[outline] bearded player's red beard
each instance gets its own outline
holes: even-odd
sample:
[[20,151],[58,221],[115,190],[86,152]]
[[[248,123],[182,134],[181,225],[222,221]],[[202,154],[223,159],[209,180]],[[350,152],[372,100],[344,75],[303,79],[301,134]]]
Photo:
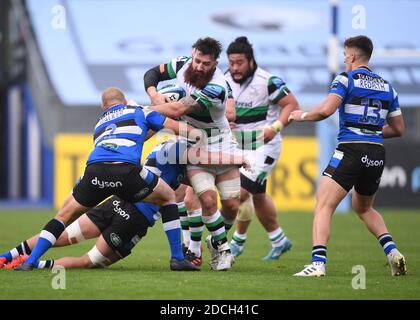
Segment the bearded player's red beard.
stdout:
[[192,64],[190,64],[184,74],[185,80],[185,82],[199,89],[203,89],[210,81],[213,76],[215,69],[211,70],[207,73],[194,71]]

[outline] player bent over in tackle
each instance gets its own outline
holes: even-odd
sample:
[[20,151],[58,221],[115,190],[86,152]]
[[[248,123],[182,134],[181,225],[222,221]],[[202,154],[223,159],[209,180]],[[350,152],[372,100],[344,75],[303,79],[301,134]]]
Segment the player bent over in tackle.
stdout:
[[[217,66],[221,50],[221,43],[212,38],[204,38],[196,41],[193,48],[191,57],[181,57],[151,69],[145,74],[144,79],[145,88],[154,105],[153,109],[173,119],[181,118],[194,127],[205,130],[207,134],[207,144],[209,151],[234,154],[236,145],[232,138],[228,122],[226,118],[226,101],[228,93],[228,85],[222,72]],[[239,206],[240,186],[239,168],[227,164],[215,168],[196,165],[188,166],[188,177],[195,192],[199,198],[203,214],[202,219],[212,237],[212,270],[227,270],[231,268],[234,262],[234,257],[231,253],[228,245],[224,221],[234,221]],[[176,78],[176,85],[185,90],[186,96],[179,101],[166,103],[165,97],[157,92],[157,86],[159,82]],[[218,189],[222,204],[221,213],[217,207],[217,196],[216,189]]]
[[382,139],[402,136],[404,132],[404,122],[399,105],[397,93],[389,83],[370,69],[368,65],[373,49],[372,41],[367,36],[356,36],[346,40],[344,44],[344,62],[346,66],[346,72],[342,73],[335,78],[330,87],[330,93],[321,105],[309,112],[297,111],[292,112],[290,120],[299,122],[304,121],[320,121],[330,116],[339,108],[340,126],[338,138],[338,146],[334,153],[328,166],[324,172],[317,191],[313,225],[313,239],[312,264],[307,266],[294,276],[325,276],[326,272],[327,252],[327,244],[330,232],[330,220],[337,206],[350,190],[354,187],[352,194],[352,206],[371,233],[377,238],[387,257],[393,276],[406,275],[406,269],[405,258],[397,249],[381,215],[373,207],[374,198],[378,189],[385,163],[385,151]]
[[[93,248],[86,254],[80,257],[66,257],[55,260],[39,261],[37,268],[51,268],[58,265],[68,268],[83,268],[106,267],[124,258],[130,254],[132,249],[146,234],[148,228],[153,226],[160,215],[153,204],[141,202],[133,204],[113,195],[112,197],[96,207],[91,209],[67,227],[55,243],[53,247],[62,247],[78,243],[89,239],[98,238]],[[183,257],[180,237],[179,216],[168,216],[162,218],[164,229],[170,245],[171,250],[170,269],[174,271],[198,271],[200,269]],[[4,258],[13,257],[11,261],[2,266],[6,269],[12,269],[24,262],[38,239],[38,235],[23,242],[13,249],[3,254]]]
[[[67,246],[89,239],[99,237],[94,247],[85,255],[81,257],[67,257],[56,260],[39,261],[38,268],[51,268],[55,265],[60,265],[69,268],[81,268],[104,267],[114,263],[130,254],[132,249],[147,232],[148,227],[152,227],[161,216],[158,206],[149,203],[141,202],[133,204],[115,196],[113,196],[98,206],[91,209],[70,225],[66,229],[55,243],[55,247]],[[156,146],[146,159],[145,166],[148,170],[154,172],[174,190],[178,188],[185,177],[186,163],[192,159],[197,162],[210,163],[211,154],[203,151],[198,152],[193,148],[187,148],[186,142],[180,141],[168,141]],[[179,214],[170,216],[162,215],[163,227],[167,236],[171,251],[170,269],[176,271],[193,271],[200,269],[184,258],[181,244]],[[25,255],[29,254],[39,236],[35,236],[19,244],[16,248],[0,255],[4,261],[10,261],[3,268],[10,269],[22,263],[26,259]],[[230,158],[231,163],[238,166],[242,165],[249,170],[249,164],[245,158]]]
[[66,200],[54,219],[50,220],[41,232],[38,240],[28,259],[14,270],[29,271],[37,267],[38,260],[55,242],[67,226],[91,208],[112,195],[117,195],[123,199],[130,202],[146,201],[161,206],[161,213],[170,215],[178,211],[173,190],[162,180],[140,165],[141,153],[148,130],[158,131],[166,127],[178,134],[182,126],[176,121],[168,118],[154,111],[146,111],[138,106],[129,106],[124,95],[119,89],[111,87],[104,91],[102,95],[102,107],[103,112],[96,123],[94,131],[94,148],[89,156],[83,176]]

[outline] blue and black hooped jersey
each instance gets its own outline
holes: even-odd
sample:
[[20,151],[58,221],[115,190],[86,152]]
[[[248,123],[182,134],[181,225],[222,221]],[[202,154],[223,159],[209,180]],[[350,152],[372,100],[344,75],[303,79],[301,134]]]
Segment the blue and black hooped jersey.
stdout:
[[[157,175],[162,179],[174,190],[176,190],[184,179],[186,174],[186,159],[183,158],[183,154],[187,149],[187,143],[183,141],[180,140],[176,141],[167,141],[156,146],[148,156],[144,164],[145,167]],[[160,218],[159,210],[159,206],[152,204],[143,202],[134,203],[135,205],[149,221],[151,226]]]
[[338,143],[351,142],[362,142],[383,144],[382,129],[387,117],[397,116],[401,114],[397,93],[389,83],[367,67],[362,67],[347,73],[342,73],[335,78],[330,87],[329,93],[334,94],[342,98],[342,102],[339,108],[339,116],[340,128],[338,138]]
[[166,117],[155,111],[146,111],[138,106],[130,106],[122,104],[113,106],[104,112],[99,118],[95,126],[94,133],[94,149],[91,153],[88,159],[87,164],[98,162],[114,162],[118,161],[139,164],[141,157],[143,145],[149,129],[156,131],[162,130]]

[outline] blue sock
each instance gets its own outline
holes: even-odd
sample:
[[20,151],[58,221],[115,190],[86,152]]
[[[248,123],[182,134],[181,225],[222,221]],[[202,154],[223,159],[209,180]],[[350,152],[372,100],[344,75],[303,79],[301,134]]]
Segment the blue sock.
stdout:
[[[39,258],[54,244],[45,238],[41,237],[41,235],[40,236],[31,254],[28,259],[24,262],[25,265],[30,264],[34,265],[34,267],[37,267],[37,263]],[[44,231],[46,230],[42,230],[41,234]]]
[[179,260],[184,260],[184,257],[182,249],[181,235],[181,231],[180,227],[175,229],[167,230],[165,232],[168,239],[169,245],[170,245],[171,257],[176,259]]
[[183,260],[184,256],[182,250],[181,232],[180,221],[178,210],[178,206],[176,204],[172,204],[160,208],[160,212],[162,217],[163,228],[166,234],[170,246],[171,254],[171,258],[174,258],[178,260]]
[[29,257],[24,263],[24,265],[32,264],[36,267],[38,263],[39,258],[52,246],[53,246],[56,241],[64,230],[65,228],[64,224],[60,221],[56,219],[51,219],[47,224],[41,232],[38,240]]
[[312,255],[312,262],[321,262],[325,264],[327,261],[327,247],[322,245],[315,245],[317,246],[313,246]]
[[388,255],[391,250],[396,248],[396,247],[395,243],[394,243],[391,235],[386,233],[387,234],[383,234],[377,238],[380,244],[383,248],[385,254]]

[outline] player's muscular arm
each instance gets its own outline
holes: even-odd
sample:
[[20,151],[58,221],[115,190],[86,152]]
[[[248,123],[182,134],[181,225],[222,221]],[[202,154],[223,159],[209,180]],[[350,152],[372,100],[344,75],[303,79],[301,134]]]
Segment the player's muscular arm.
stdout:
[[279,100],[278,104],[281,109],[281,112],[278,120],[281,122],[284,127],[288,125],[288,119],[292,111],[299,110],[299,105],[297,100],[295,96],[291,93],[288,94],[288,95]]
[[291,113],[289,117],[289,121],[319,121],[327,118],[333,114],[341,104],[342,99],[340,96],[333,94],[329,94],[325,100],[317,107],[309,112],[305,112],[301,110],[296,110]]
[[169,118],[166,118],[164,124],[163,124],[165,128],[172,130],[175,134],[180,135],[185,135],[195,129],[195,128],[188,124],[184,122],[177,121]]
[[151,99],[152,105],[161,104],[165,103],[170,102],[170,98],[157,92],[156,87],[150,87],[147,89],[147,93]]
[[405,131],[405,127],[404,120],[402,115],[397,115],[399,116],[389,117],[387,118],[387,122],[388,124],[384,126],[382,131],[383,135],[383,138],[388,138],[399,137],[403,136],[403,135]]
[[281,109],[280,115],[277,121],[276,121],[270,126],[264,128],[264,141],[267,142],[273,139],[276,135],[279,132],[286,126],[289,124],[288,119],[292,111],[299,109],[299,105],[295,97],[292,93],[290,93],[278,101],[278,105]]
[[236,117],[235,102],[233,98],[228,98],[226,101],[226,117],[229,122],[234,122],[236,119]]
[[177,119],[183,115],[202,110],[202,106],[191,96],[188,96],[183,98],[176,102],[171,102],[163,104],[153,106],[152,109],[170,118]]
[[184,105],[185,109],[185,113],[183,114],[187,114],[195,112],[199,112],[203,110],[203,108],[198,102],[198,101],[191,96],[188,96],[183,98],[178,102],[180,102]]
[[171,78],[167,70],[167,64],[161,64],[150,69],[145,73],[144,78],[144,83],[145,89],[150,98],[153,105],[165,103],[170,101],[169,97],[158,93],[157,86],[159,82],[171,79]]

